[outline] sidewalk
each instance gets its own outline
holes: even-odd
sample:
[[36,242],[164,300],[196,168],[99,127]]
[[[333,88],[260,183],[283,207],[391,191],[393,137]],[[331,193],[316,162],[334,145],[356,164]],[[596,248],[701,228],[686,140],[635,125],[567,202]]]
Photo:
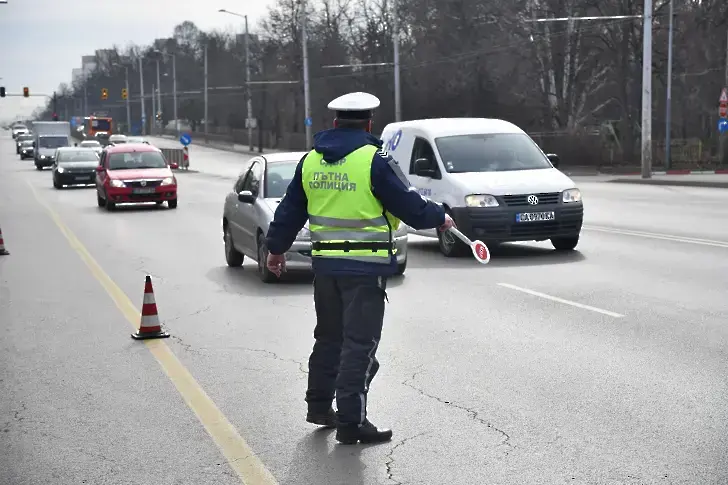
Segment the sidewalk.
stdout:
[[604,181],[612,183],[674,186],[697,187],[720,188],[728,188],[728,173],[723,173],[716,171],[710,172],[677,174],[662,174],[656,173],[649,179],[642,179],[640,175],[635,175],[611,177]]
[[[228,144],[211,141],[205,144],[204,140],[196,143],[193,136],[193,141],[190,147],[204,147],[219,150],[237,153],[240,153],[251,156],[255,156],[267,153],[277,153],[289,150],[283,150],[264,148],[261,154],[256,147],[254,147],[254,151],[250,151],[248,146],[237,144]],[[149,136],[144,138],[157,140],[159,142],[163,140],[170,144],[163,147],[168,148],[183,148],[175,135],[160,135],[158,136]]]

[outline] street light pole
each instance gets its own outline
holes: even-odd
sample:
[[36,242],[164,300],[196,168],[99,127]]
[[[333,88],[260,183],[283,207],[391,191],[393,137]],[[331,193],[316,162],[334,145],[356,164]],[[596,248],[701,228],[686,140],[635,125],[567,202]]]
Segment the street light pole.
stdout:
[[143,66],[142,57],[140,53],[139,61],[140,85],[141,114],[141,135],[146,135],[146,115],[145,108],[144,89]]
[[641,175],[643,179],[648,179],[652,177],[652,26],[653,20],[652,5],[652,0],[644,0],[643,43],[643,68],[642,91],[642,123],[641,158]]
[[304,94],[305,127],[306,150],[310,149],[312,145],[312,130],[309,124],[310,112],[310,93],[309,74],[308,61],[307,38],[306,15],[306,4],[305,0],[302,0],[301,4],[301,25],[302,39],[303,61]]
[[249,38],[248,16],[245,14],[245,52],[246,74],[246,84],[248,129],[249,149],[252,153],[253,149],[253,131],[252,120],[253,116],[252,111],[252,102],[251,87],[250,83],[251,79],[250,61]]
[[204,123],[205,143],[208,143],[208,46],[207,41],[205,41],[204,54]]
[[161,113],[162,111],[161,87],[160,70],[159,55],[156,60],[157,76],[157,110],[158,111],[154,113],[155,127],[158,128],[157,119],[157,112]]
[[669,11],[668,52],[667,94],[666,105],[665,160],[665,170],[670,169],[671,165],[671,116],[672,82],[673,60],[673,25],[674,21],[673,14],[674,0],[670,0]]
[[399,123],[402,119],[401,106],[400,75],[399,32],[398,0],[393,0],[393,41],[394,83],[395,111],[395,121]]
[[177,108],[178,110],[177,101],[177,95],[176,72],[176,54],[172,54],[173,70],[173,101],[174,105],[173,110],[173,114],[175,121],[175,127],[177,138],[179,138],[179,128],[178,115]]
[[127,127],[127,132],[131,134],[131,117],[130,104],[129,81],[129,77],[128,66],[124,66],[125,68],[125,88],[127,93],[126,100]]

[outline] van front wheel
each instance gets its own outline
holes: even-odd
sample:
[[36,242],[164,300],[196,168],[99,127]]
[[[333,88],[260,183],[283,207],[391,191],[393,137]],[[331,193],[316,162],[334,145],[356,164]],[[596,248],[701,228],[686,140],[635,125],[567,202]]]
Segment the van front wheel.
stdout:
[[574,250],[577,245],[579,241],[579,235],[574,237],[568,237],[552,238],[551,241],[552,244],[557,251],[569,251]]
[[[439,244],[439,248],[442,254],[447,257],[461,257],[469,253],[469,247],[449,231],[442,232],[437,228],[437,235]],[[452,217],[452,214],[448,211],[447,213]]]

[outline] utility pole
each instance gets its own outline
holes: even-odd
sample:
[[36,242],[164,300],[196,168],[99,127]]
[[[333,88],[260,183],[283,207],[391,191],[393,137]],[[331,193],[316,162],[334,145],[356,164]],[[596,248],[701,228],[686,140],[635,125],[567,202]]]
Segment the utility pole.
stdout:
[[176,53],[172,55],[173,79],[173,101],[174,105],[173,110],[173,114],[175,121],[175,127],[177,138],[179,138],[179,128],[178,115],[177,108],[178,110],[177,101],[177,94],[176,71]]
[[84,105],[83,104],[84,112],[84,117],[89,116],[88,105],[88,100],[87,85],[88,77],[84,75],[84,101],[83,99]]
[[125,87],[127,94],[125,102],[126,102],[127,126],[127,133],[131,134],[131,117],[130,102],[129,81],[129,77],[128,66],[124,66],[125,70]]
[[208,82],[208,46],[207,41],[205,41],[204,54],[204,125],[205,143],[208,143]]
[[152,117],[150,123],[150,135],[154,135],[155,131],[154,129],[156,118],[155,96],[155,86],[156,85],[152,84],[151,98],[152,106]]
[[140,86],[141,113],[141,135],[146,135],[146,123],[145,100],[144,89],[143,68],[142,57],[140,54],[139,60]]
[[310,112],[310,90],[309,79],[308,56],[307,48],[306,5],[305,0],[302,0],[301,4],[301,25],[302,39],[303,61],[304,93],[305,128],[306,146],[306,150],[310,149],[312,145],[312,130],[309,124]]
[[670,0],[669,11],[668,53],[667,93],[666,104],[665,151],[665,167],[667,171],[671,166],[671,110],[672,88],[673,54],[673,48],[674,0]]
[[157,101],[156,110],[154,114],[154,123],[156,128],[158,128],[157,115],[158,112],[162,112],[161,86],[160,73],[160,69],[159,56],[157,56],[156,64],[157,72]]
[[[719,164],[728,164],[728,132],[723,132],[725,133],[719,134]],[[726,62],[725,71],[724,88],[728,90],[728,33],[727,31],[726,50]]]
[[245,52],[246,74],[247,113],[248,122],[247,120],[248,129],[249,149],[252,153],[253,149],[253,125],[252,127],[253,119],[252,102],[251,87],[250,83],[251,79],[250,61],[249,38],[248,16],[245,14]]
[[652,10],[652,0],[644,0],[643,43],[643,68],[642,91],[642,129],[641,152],[641,175],[643,179],[648,179],[652,177],[652,21],[653,17]]
[[395,121],[399,123],[402,119],[401,106],[400,75],[400,66],[399,45],[400,41],[399,30],[398,0],[393,0],[393,43],[394,81],[395,113]]

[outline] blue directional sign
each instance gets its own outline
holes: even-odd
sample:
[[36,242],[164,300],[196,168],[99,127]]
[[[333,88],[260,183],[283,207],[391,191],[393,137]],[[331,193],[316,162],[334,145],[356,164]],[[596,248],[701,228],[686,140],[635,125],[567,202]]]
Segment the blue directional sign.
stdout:
[[304,121],[305,126],[312,126],[312,121],[311,117],[307,117]]
[[191,144],[192,140],[191,136],[187,133],[185,133],[181,135],[179,140],[180,142],[183,146],[187,146]]
[[718,130],[720,134],[728,132],[728,119],[724,118],[721,118],[718,123]]

